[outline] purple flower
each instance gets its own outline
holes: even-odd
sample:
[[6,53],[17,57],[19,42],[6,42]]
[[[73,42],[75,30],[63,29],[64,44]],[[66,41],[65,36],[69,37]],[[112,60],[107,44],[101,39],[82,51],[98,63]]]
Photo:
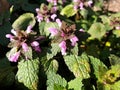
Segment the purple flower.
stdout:
[[41,10],[38,8],[35,9],[37,13]]
[[31,44],[31,46],[35,47],[40,45],[39,44],[37,41],[33,41]]
[[66,48],[66,43],[67,42],[63,41],[59,44],[59,46],[61,49],[61,51],[62,55],[66,55],[66,51],[67,47]]
[[51,13],[56,13],[57,9],[56,5],[55,7],[54,5],[51,9]]
[[58,0],[46,0],[50,3],[54,3],[52,4],[57,5]]
[[73,2],[79,2],[81,0],[73,0]]
[[26,30],[26,33],[30,33],[32,30],[31,31],[32,27],[33,26],[29,25]]
[[56,22],[57,22],[59,27],[61,27],[62,23],[60,19],[58,18],[57,17]]
[[37,17],[37,21],[40,22],[43,20],[43,16],[40,14],[38,14]]
[[77,10],[78,9],[78,5],[74,5],[74,10]]
[[81,28],[79,31],[82,32],[86,32]]
[[116,26],[115,29],[120,30],[120,26]]
[[79,39],[75,36],[71,38],[70,41],[72,42],[71,45],[74,46],[75,46],[78,40]]
[[58,30],[55,28],[49,28],[49,30],[51,34],[51,36],[56,36],[54,35],[58,34]]
[[11,33],[14,34],[16,36],[17,36],[17,32],[13,29],[12,28]]
[[6,34],[6,38],[7,38],[11,39],[9,40],[12,41],[14,36],[10,34]]
[[[7,56],[10,61],[13,62],[17,62],[19,58],[20,55],[24,57],[26,59],[31,59],[33,58],[28,56],[24,53],[28,53],[27,52],[29,49],[29,47],[32,47],[35,51],[40,52],[41,52],[41,50],[38,42],[36,42],[40,40],[40,36],[35,35],[37,34],[37,33],[33,31],[32,32],[32,27],[30,24],[25,31],[23,30],[16,30],[16,31],[13,29],[11,30],[12,34],[6,34],[6,37],[10,39],[11,42],[9,43],[8,47],[12,48],[17,47],[17,50],[15,54],[9,53],[9,56]],[[29,52],[32,53],[32,51]]]
[[84,3],[83,5],[82,1],[79,5],[79,6],[82,11],[83,7]]
[[20,51],[17,52],[11,56],[10,55],[9,61],[13,62],[17,62],[20,55]]
[[56,14],[52,14],[51,17],[52,20],[54,21],[57,16]]
[[91,7],[93,3],[94,2],[90,0],[90,1],[87,2],[89,7]]
[[22,47],[25,52],[28,51],[28,45],[27,44],[23,42],[22,45]]
[[36,52],[41,52],[41,50],[39,46],[39,43],[37,41],[33,41],[31,44],[31,45]]

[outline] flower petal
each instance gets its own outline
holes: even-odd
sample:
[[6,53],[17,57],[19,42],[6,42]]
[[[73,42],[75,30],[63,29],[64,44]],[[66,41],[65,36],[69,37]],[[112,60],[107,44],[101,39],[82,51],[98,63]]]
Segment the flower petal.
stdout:
[[40,46],[34,46],[33,49],[37,52],[41,52],[41,50]]
[[62,24],[62,23],[60,19],[57,18],[56,21],[58,24],[60,28]]
[[39,44],[37,41],[33,41],[31,44],[31,46],[35,47],[40,45]]
[[78,41],[78,38],[75,36],[71,38],[70,41],[72,42],[71,45],[74,46],[75,46],[77,41]]
[[13,62],[17,62],[20,55],[20,51],[18,52],[17,52],[10,57],[9,60],[9,61]]
[[16,36],[17,36],[17,32],[13,29],[12,28],[11,33],[12,33]]
[[54,19],[58,16],[56,14],[52,14],[51,17],[52,20],[56,20]]
[[66,43],[67,42],[63,41],[59,44],[59,46],[61,49],[61,51],[62,55],[66,55],[66,51],[67,47],[66,48]]
[[49,28],[49,30],[51,34],[51,36],[56,36],[54,35],[58,34],[58,30],[55,28]]
[[22,43],[22,47],[25,52],[28,51],[28,45],[26,43]]
[[32,30],[31,31],[32,27],[33,26],[29,25],[26,30],[26,33],[30,33]]

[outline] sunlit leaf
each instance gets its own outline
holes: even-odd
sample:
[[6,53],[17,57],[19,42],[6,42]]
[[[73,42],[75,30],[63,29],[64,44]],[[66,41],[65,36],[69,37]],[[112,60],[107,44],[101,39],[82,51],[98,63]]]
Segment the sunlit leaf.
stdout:
[[21,83],[25,85],[25,87],[27,87],[29,89],[34,90],[38,90],[39,76],[38,77],[39,71],[39,63],[40,65],[38,58],[31,60],[21,60],[18,64],[18,71],[16,75],[16,78],[18,86],[21,85],[18,83]]
[[74,10],[74,6],[72,4],[68,4],[70,5],[65,6],[60,13],[62,15],[66,15],[68,17],[74,16],[77,12],[77,10]]
[[17,30],[26,30],[27,26],[29,25],[34,26],[36,22],[35,19],[34,14],[30,13],[24,13],[24,14],[20,16],[16,19],[12,25],[13,28]]
[[87,56],[83,54],[82,56],[72,55],[70,55],[64,56],[65,62],[68,67],[70,71],[72,71],[75,76],[75,77],[88,78],[89,78],[90,66],[88,62],[89,60]]
[[120,30],[113,30],[113,34],[116,35],[117,39],[118,38],[120,37]]
[[97,78],[98,78],[102,77],[107,70],[107,68],[105,64],[98,59],[93,57],[94,56],[89,56],[90,62],[94,70],[93,71],[95,72],[93,72]]
[[92,24],[92,25],[88,31],[88,33],[92,36],[89,38],[96,39],[94,38],[100,39],[105,35],[106,31],[106,30],[105,26],[101,23],[96,23]]
[[41,34],[42,35],[49,36],[50,34],[49,28],[54,28],[58,29],[59,27],[57,23],[53,22],[45,23],[47,22],[42,22],[40,23],[39,24],[39,31]]
[[100,90],[104,88],[104,90],[119,90],[120,88],[120,84],[119,86],[120,82],[120,79],[119,81],[120,75],[120,65],[114,65],[116,66],[112,66],[110,70],[107,71],[104,75],[104,77],[103,75],[100,81],[99,79],[97,84],[98,84],[97,88],[98,86],[98,90]]
[[76,78],[68,82],[68,89],[69,89],[72,90],[70,89],[75,90],[82,90],[82,86],[83,86],[82,82],[82,78],[78,77],[79,78]]
[[120,66],[120,57],[117,56],[113,54],[112,53],[109,57],[111,66],[112,65],[116,65],[119,64]]
[[59,85],[64,88],[65,88],[67,84],[66,80],[59,75],[52,72],[51,72],[47,74],[47,90],[56,90],[53,88],[56,88],[55,84],[56,85],[58,86]]
[[57,53],[60,52],[60,47],[59,49],[58,43],[52,43],[50,48],[48,48],[47,53],[47,58],[48,60],[54,57],[54,55],[55,57]]

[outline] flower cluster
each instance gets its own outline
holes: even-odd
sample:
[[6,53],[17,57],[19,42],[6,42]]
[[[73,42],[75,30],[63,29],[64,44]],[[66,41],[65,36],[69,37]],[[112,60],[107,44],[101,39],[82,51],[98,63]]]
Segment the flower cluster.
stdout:
[[[85,1],[83,0],[73,0],[74,5],[74,9],[77,10],[79,8],[82,10],[84,7]],[[91,0],[87,1],[87,6],[91,7],[93,3]]]
[[58,7],[54,6],[50,8],[48,8],[48,6],[44,4],[42,4],[40,9],[38,8],[36,8],[37,17],[36,15],[37,19],[38,22],[45,21],[47,22],[54,21],[57,16],[56,14],[57,8]]
[[[61,0],[48,0],[47,0],[48,3],[51,3],[55,6],[59,3],[57,2]],[[67,0],[62,0],[61,1],[63,5],[66,1]]]
[[59,48],[60,46],[62,55],[66,55],[67,48],[70,46],[75,46],[78,40],[78,39],[75,35],[74,33],[75,29],[75,25],[68,26],[65,22],[60,22],[59,20],[59,23],[58,23],[60,27],[60,30],[59,30],[55,28],[49,28],[49,30],[51,34],[51,36],[55,36],[59,38],[56,39],[60,39],[60,41],[58,40],[56,41],[59,41]]
[[[9,56],[8,59],[12,62],[17,62],[20,56],[20,54],[24,55],[24,53],[29,52],[29,47],[32,47],[35,51],[40,52],[41,52],[41,47],[40,49],[39,42],[38,41],[42,38],[44,37],[40,36],[35,36],[36,34],[36,32],[33,32],[32,27],[33,26],[28,26],[26,30],[27,31],[20,30],[16,30],[12,29],[11,32],[13,34],[7,34],[6,37],[10,39],[10,43],[9,43],[8,47],[12,48],[16,47],[17,49],[17,50],[14,54]],[[26,59],[30,59],[26,56],[25,57]]]

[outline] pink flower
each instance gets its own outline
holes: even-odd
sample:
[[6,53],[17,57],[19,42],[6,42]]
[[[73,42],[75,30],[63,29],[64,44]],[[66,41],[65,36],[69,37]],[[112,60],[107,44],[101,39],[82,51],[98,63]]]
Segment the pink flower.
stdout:
[[67,47],[66,48],[66,43],[67,42],[63,41],[59,44],[59,46],[61,49],[61,51],[62,55],[66,55],[66,51]]
[[90,1],[87,2],[89,7],[91,7],[93,3],[94,2],[90,0]]
[[26,33],[30,33],[32,30],[31,31],[32,27],[33,26],[29,25],[26,30]]
[[72,42],[71,45],[74,46],[75,46],[78,40],[79,39],[75,36],[71,38],[70,41]]
[[118,30],[120,30],[120,26],[118,26],[114,27]]
[[9,38],[11,42],[12,39],[13,41],[14,36],[10,34],[6,34],[6,38]]
[[22,45],[22,47],[25,52],[28,51],[28,45],[27,44],[23,42]]
[[86,32],[81,28],[79,31],[82,32]]
[[60,19],[57,18],[56,21],[58,24],[60,28],[62,24],[62,23]]
[[31,44],[31,45],[36,52],[41,52],[41,50],[39,46],[39,43],[37,41],[33,41]]
[[81,0],[73,0],[73,2],[79,2]]
[[39,44],[37,41],[33,41],[31,44],[31,46],[35,47],[40,45]]
[[56,14],[52,14],[51,17],[52,20],[56,20],[54,19],[58,16]]
[[83,5],[82,1],[79,5],[80,9],[82,10],[83,9]]
[[57,9],[57,7],[55,6],[51,8],[51,13],[56,13]]
[[37,17],[37,21],[40,22],[43,20],[43,16],[40,14],[38,14]]
[[20,51],[17,52],[11,56],[10,56],[9,60],[12,62],[17,62],[20,55]]
[[54,35],[58,34],[58,30],[55,28],[49,28],[49,30],[51,34],[51,36],[56,36]]
[[38,8],[35,9],[37,13],[38,12],[41,10]]
[[74,5],[74,10],[77,10],[78,9],[78,5]]
[[12,28],[11,33],[14,34],[16,36],[17,36],[17,32],[13,29]]

